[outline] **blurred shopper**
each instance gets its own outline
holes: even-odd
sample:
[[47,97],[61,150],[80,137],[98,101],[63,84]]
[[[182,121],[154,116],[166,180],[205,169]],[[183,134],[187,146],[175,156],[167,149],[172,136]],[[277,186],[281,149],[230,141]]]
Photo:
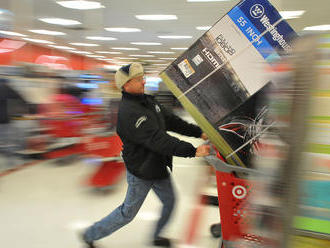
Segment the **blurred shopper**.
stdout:
[[[68,88],[61,80],[58,85],[60,86],[56,89],[55,93],[50,96],[50,104],[45,105],[40,108],[40,113],[44,115],[47,119],[42,120],[42,124],[50,129],[48,133],[54,137],[58,138],[60,142],[64,142],[65,138],[69,138],[81,136],[81,133],[84,126],[84,120],[78,117],[85,112],[84,106],[76,95],[71,95],[72,91],[68,90],[69,86]],[[58,79],[63,80],[62,77]]]
[[209,155],[209,145],[202,145],[196,148],[192,145],[167,134],[166,131],[173,131],[183,135],[206,139],[208,138],[197,125],[189,124],[166,110],[152,96],[144,94],[144,71],[142,65],[138,63],[133,63],[119,69],[115,76],[116,83],[118,88],[122,89],[122,99],[119,107],[117,131],[123,143],[123,156],[127,170],[127,177],[128,187],[126,197],[122,205],[120,206],[107,216],[87,229],[83,235],[83,239],[89,248],[94,248],[94,241],[106,237],[130,222],[134,219],[149,192],[152,188],[163,204],[161,216],[156,226],[153,236],[153,246],[171,247],[170,239],[160,236],[162,230],[170,218],[175,202],[175,197],[170,174],[167,167],[172,168],[172,156],[189,157],[200,157]]
[[71,117],[75,115],[76,114],[83,114],[82,105],[79,99],[81,92],[77,91],[80,90],[73,87],[66,86],[63,84],[61,84],[58,90],[55,94],[51,96],[51,100],[53,104],[53,105],[51,109],[52,111],[52,115],[54,115],[54,117]]

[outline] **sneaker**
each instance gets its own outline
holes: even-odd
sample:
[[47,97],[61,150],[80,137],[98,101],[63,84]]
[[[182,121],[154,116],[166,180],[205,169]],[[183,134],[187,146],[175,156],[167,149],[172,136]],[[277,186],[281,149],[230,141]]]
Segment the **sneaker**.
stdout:
[[162,237],[159,237],[153,240],[153,244],[154,246],[167,247],[171,247],[171,243],[170,239]]
[[86,246],[86,248],[97,248],[92,240],[92,242],[90,242],[86,241],[85,237],[85,233],[80,233],[80,237],[82,241],[83,241]]

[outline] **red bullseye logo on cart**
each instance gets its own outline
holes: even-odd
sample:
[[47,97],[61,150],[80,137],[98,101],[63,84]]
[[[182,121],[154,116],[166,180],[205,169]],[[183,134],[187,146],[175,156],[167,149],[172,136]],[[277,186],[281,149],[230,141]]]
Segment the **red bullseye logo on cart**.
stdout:
[[252,6],[250,10],[250,15],[254,18],[261,18],[264,14],[265,10],[264,12],[264,8],[263,6],[259,4],[256,4]]
[[232,190],[232,193],[234,197],[238,199],[242,199],[246,197],[247,193],[247,191],[245,187],[240,185],[235,186]]

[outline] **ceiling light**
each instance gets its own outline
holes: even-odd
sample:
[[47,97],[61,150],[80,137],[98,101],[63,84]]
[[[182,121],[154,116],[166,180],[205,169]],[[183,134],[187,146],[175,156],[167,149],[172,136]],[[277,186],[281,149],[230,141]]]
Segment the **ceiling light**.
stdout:
[[61,46],[53,45],[49,45],[49,47],[58,48],[56,49],[70,50],[76,50],[76,48],[72,48],[67,46]]
[[56,36],[59,35],[66,35],[65,33],[56,31],[44,30],[28,30],[28,31],[39,34],[52,35]]
[[141,29],[135,28],[118,27],[117,27],[115,28],[105,28],[106,31],[115,32],[125,32],[123,33],[128,32],[141,32]]
[[229,1],[231,0],[187,0],[187,2],[222,2]]
[[67,8],[83,10],[93,9],[106,8],[99,2],[94,1],[78,0],[72,0],[70,1],[57,1],[58,4],[62,6]]
[[156,57],[153,55],[142,55],[136,54],[134,55],[130,55],[128,56],[137,57]]
[[136,18],[140,20],[176,20],[178,19],[176,15],[135,15]]
[[25,40],[37,43],[44,44],[55,44],[55,43],[50,41],[38,39],[24,38],[23,39]]
[[116,70],[120,69],[121,66],[115,65],[107,65],[103,66],[107,69],[112,70],[118,71]]
[[163,62],[163,60],[143,60],[146,62]]
[[139,58],[135,58],[123,57],[115,57],[116,59],[127,60],[135,60]]
[[163,66],[167,66],[169,64],[154,64],[152,65]]
[[166,60],[173,60],[177,58],[161,58],[159,59]]
[[87,55],[87,57],[96,58],[105,58],[105,56],[97,55]]
[[62,25],[64,26],[77,25],[82,23],[80,22],[75,20],[59,18],[39,18],[39,20],[50,24]]
[[304,10],[299,10],[301,11],[281,11],[279,12],[280,14],[283,18],[284,19],[293,19],[301,17],[305,12]]
[[178,47],[176,48],[171,48],[169,49],[176,50],[187,50],[189,48],[182,47]]
[[212,27],[210,26],[199,26],[195,28],[198,30],[205,30],[206,31],[210,29]]
[[121,52],[117,52],[105,51],[95,51],[95,53],[106,54],[121,54]]
[[326,31],[330,30],[330,26],[329,24],[327,25],[321,25],[315,26],[305,27],[304,30],[307,31]]
[[12,36],[26,37],[27,35],[22,34],[15,32],[8,31],[0,30],[0,34],[2,34]]
[[174,54],[175,52],[160,51],[148,51],[148,53],[155,54]]
[[[92,52],[84,51],[72,51],[72,53],[83,54],[92,54]],[[71,51],[70,50],[70,52],[71,52]]]
[[189,39],[193,37],[191,36],[186,36],[172,35],[168,35],[166,36],[158,36],[158,38],[167,39]]
[[110,37],[98,36],[87,36],[86,39],[93,40],[108,41],[113,40],[117,40],[117,38]]
[[112,47],[112,49],[117,50],[130,50],[128,51],[137,50],[141,50],[138,48],[134,48],[120,47]]
[[162,45],[162,43],[154,42],[132,42],[129,44],[138,45],[148,45],[146,46],[151,45]]
[[98,44],[88,43],[68,43],[75,46],[82,46],[91,47],[100,46]]

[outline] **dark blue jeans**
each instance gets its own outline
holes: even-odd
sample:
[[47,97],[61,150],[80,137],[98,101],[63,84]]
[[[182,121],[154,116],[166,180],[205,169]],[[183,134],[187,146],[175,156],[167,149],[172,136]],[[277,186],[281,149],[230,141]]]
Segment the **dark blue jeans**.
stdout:
[[84,239],[88,242],[98,240],[111,234],[125,225],[132,221],[137,214],[151,188],[154,191],[162,203],[163,204],[161,216],[157,223],[153,238],[158,237],[161,231],[168,221],[173,209],[175,201],[175,196],[170,176],[168,179],[156,180],[143,180],[133,175],[127,171],[127,176],[128,188],[125,200],[122,205],[121,205],[108,215],[87,229],[84,235]]

